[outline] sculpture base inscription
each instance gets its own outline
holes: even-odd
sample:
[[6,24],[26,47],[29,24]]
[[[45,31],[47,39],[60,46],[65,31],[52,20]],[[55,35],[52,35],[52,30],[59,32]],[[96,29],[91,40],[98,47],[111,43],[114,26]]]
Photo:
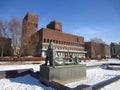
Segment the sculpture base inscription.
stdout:
[[53,81],[63,84],[68,83],[74,81],[76,81],[81,80],[86,78],[86,66],[84,65],[66,65],[64,66],[58,66],[54,68],[49,66],[40,66],[40,79],[39,77],[40,82],[44,83],[48,85],[49,85],[50,82]]

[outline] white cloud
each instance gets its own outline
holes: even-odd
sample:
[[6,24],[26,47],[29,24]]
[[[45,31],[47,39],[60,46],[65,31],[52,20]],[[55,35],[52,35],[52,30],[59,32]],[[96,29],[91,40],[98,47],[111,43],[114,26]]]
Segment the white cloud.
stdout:
[[78,28],[73,30],[75,31],[70,32],[75,35],[82,36],[84,37],[85,41],[88,41],[93,38],[96,37],[100,38],[104,41],[105,38],[106,40],[106,37],[109,38],[107,37],[109,33],[109,30],[104,28],[98,27],[86,27],[84,28]]
[[73,34],[78,35],[99,35],[104,33],[108,31],[107,30],[103,28],[93,27],[95,28],[87,27],[85,28],[81,28],[74,30]]

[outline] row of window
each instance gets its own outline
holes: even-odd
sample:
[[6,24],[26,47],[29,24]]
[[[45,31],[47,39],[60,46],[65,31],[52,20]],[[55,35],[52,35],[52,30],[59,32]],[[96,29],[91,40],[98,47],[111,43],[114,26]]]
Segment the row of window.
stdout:
[[[65,56],[63,57],[72,55],[74,58],[74,56],[83,57],[85,56],[85,54],[79,53],[74,53],[68,52],[70,53],[66,52],[68,53],[62,52],[57,52],[56,56]],[[43,56],[46,56],[46,52],[45,53],[44,51]]]
[[81,46],[81,45],[77,43],[73,43],[69,42],[61,41],[49,39],[44,38],[44,43],[50,43],[50,41],[54,42],[56,44],[66,45],[75,46]]
[[[59,47],[54,47],[56,51],[57,50],[66,50],[77,51],[81,51],[81,49],[77,48],[71,48]],[[43,49],[47,49],[49,47],[45,47],[44,45]]]

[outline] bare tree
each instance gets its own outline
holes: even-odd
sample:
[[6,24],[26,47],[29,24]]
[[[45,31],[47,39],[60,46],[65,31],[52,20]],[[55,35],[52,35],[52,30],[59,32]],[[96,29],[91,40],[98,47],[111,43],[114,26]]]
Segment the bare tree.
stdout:
[[18,56],[19,55],[21,55],[21,30],[22,32],[21,27],[21,23],[18,19],[13,17],[10,21],[9,24],[9,28],[11,32],[12,43],[12,47],[14,52],[14,54]]
[[100,58],[101,57],[100,44],[104,44],[105,42],[100,38],[94,37],[96,38],[93,38],[89,41],[92,42],[93,45],[92,46],[93,53],[95,58]]
[[97,43],[101,44],[99,43],[103,44],[102,43],[104,44],[105,42],[100,38],[95,37],[93,38],[89,41]]
[[8,22],[3,22],[1,19],[0,21],[0,43],[1,51],[0,49],[1,53],[0,52],[2,58],[3,56],[4,51],[5,47],[5,44],[7,41],[8,40],[4,38],[8,38],[7,29],[8,31]]
[[89,42],[91,43],[91,57],[96,58],[105,58],[109,56],[110,56],[110,54],[109,45],[100,38],[94,37],[96,38],[92,38]]
[[101,54],[100,49],[100,44],[95,42],[92,42],[92,46],[93,54],[95,58],[99,58]]

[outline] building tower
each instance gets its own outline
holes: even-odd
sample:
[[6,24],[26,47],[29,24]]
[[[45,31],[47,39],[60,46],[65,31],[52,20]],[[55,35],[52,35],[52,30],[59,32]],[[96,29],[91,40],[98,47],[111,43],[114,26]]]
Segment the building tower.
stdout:
[[47,28],[55,30],[62,32],[62,23],[58,21],[54,20],[55,21],[51,21],[47,26]]
[[35,34],[38,30],[38,16],[34,14],[28,12],[24,18],[22,24],[22,41],[23,55],[30,55],[29,51],[30,53],[31,51],[31,36]]

